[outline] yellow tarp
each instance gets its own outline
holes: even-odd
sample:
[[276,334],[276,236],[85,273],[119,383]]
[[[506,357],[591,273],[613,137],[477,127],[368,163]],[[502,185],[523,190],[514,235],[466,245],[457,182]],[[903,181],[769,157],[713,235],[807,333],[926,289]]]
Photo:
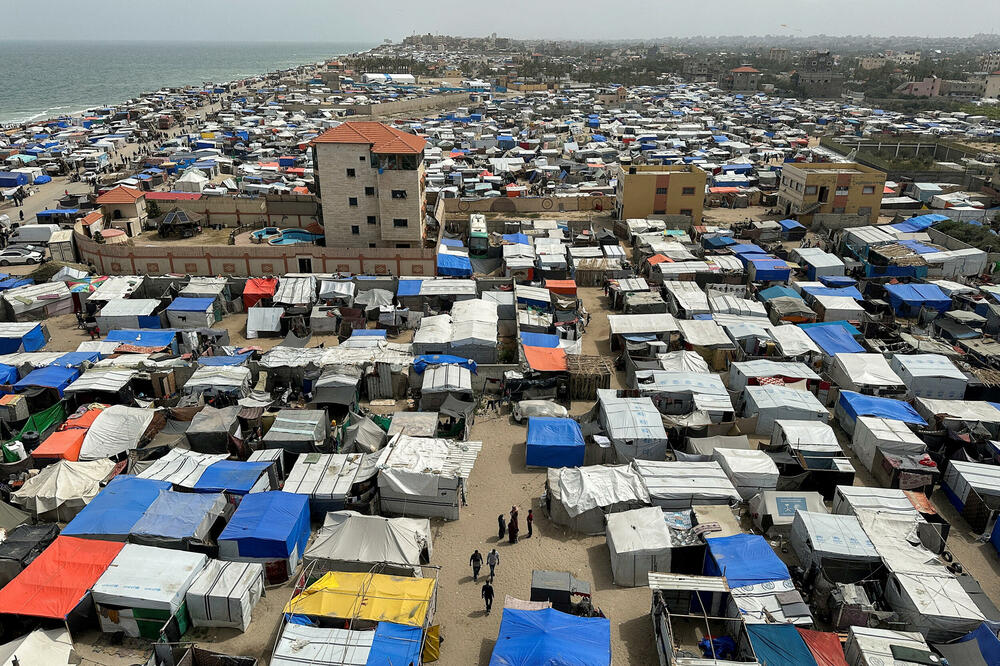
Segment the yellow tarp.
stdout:
[[427,663],[437,661],[440,656],[440,633],[438,625],[434,625],[428,629],[421,656],[421,661]]
[[289,613],[349,619],[354,618],[373,621],[387,621],[409,626],[423,627],[434,597],[436,580],[431,578],[416,578],[364,573],[342,572],[329,572],[292,599],[283,611]]

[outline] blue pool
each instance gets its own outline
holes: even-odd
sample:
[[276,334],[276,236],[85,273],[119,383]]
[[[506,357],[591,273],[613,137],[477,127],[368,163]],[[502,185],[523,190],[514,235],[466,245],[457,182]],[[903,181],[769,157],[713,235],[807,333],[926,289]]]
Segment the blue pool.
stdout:
[[323,234],[314,234],[304,230],[295,228],[287,229],[279,229],[275,227],[265,227],[265,228],[252,232],[251,236],[260,242],[266,242],[271,245],[286,245],[300,243],[311,243],[319,239],[323,238]]

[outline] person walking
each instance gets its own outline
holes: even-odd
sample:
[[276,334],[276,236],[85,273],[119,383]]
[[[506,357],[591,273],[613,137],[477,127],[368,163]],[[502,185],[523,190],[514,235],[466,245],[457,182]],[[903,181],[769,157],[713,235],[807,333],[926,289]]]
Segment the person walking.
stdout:
[[499,554],[495,548],[494,548],[487,554],[486,561],[490,569],[490,580],[494,579],[495,573],[495,567],[499,564],[500,560]]
[[23,210],[19,210],[19,221],[23,222],[24,220],[24,212]]
[[472,565],[474,582],[478,582],[478,576],[483,562],[483,558],[480,552],[476,549],[470,558],[470,565]]
[[510,520],[512,524],[516,527],[518,524],[518,510],[516,505],[512,505],[510,513]]
[[502,540],[506,534],[506,522],[503,514],[498,515],[498,540]]
[[481,594],[482,598],[485,602],[485,615],[490,615],[492,605],[494,598],[494,590],[491,584],[492,579],[486,579],[482,587]]
[[512,519],[508,526],[509,544],[516,544],[517,542],[518,527],[515,521]]
[[532,537],[533,531],[533,510],[529,509],[528,513],[526,517],[527,533],[527,538]]

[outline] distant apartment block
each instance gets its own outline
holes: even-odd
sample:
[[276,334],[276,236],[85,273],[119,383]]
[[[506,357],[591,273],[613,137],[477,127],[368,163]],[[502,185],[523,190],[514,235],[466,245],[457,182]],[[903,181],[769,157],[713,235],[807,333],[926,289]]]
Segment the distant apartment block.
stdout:
[[788,48],[773,47],[768,50],[768,59],[779,64],[787,62],[790,58],[790,54]]
[[983,55],[979,60],[980,68],[981,71],[992,72],[1000,70],[1000,49]]
[[312,142],[313,158],[316,171],[317,193],[321,200],[326,242],[327,247],[419,248],[423,246],[425,223],[425,178],[423,154],[426,143],[424,139],[377,122],[346,122],[319,135]]
[[810,97],[827,98],[839,97],[842,91],[845,76],[836,70],[836,58],[827,50],[821,51],[810,51],[805,55],[791,78],[792,84]]
[[885,183],[885,174],[875,169],[854,163],[786,164],[783,169],[778,194],[778,202],[783,215],[796,215],[799,222],[808,226],[816,213],[827,214],[857,215],[867,217],[874,224],[878,219]]
[[748,92],[753,92],[758,90],[762,73],[758,70],[748,65],[745,65],[732,69],[724,76],[721,82],[724,89],[735,91]]
[[619,219],[644,218],[651,215],[686,215],[692,217],[692,224],[700,224],[702,216],[707,178],[706,172],[693,165],[639,166],[619,167],[617,179],[615,212]]
[[920,81],[910,81],[896,88],[895,92],[899,94],[917,97],[938,97],[941,93],[942,83],[942,79],[934,76],[926,77]]

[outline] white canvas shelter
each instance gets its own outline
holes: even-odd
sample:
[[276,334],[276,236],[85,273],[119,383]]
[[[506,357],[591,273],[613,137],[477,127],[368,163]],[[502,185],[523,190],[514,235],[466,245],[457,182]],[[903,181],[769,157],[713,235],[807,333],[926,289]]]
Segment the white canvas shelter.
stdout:
[[141,478],[165,481],[181,488],[193,489],[206,469],[215,463],[224,460],[229,456],[225,453],[219,454],[200,453],[184,449],[170,448],[164,456],[154,461],[147,467],[136,475]]
[[187,590],[185,597],[188,612],[195,627],[225,627],[238,629],[244,633],[250,624],[253,609],[264,595],[265,585],[264,569],[262,564],[253,562],[234,562],[215,560],[208,560],[207,564]]
[[284,312],[283,308],[255,306],[248,309],[247,314],[247,339],[256,339],[262,334],[279,334],[281,330],[281,318]]
[[697,410],[709,414],[712,422],[719,423],[734,411],[729,394],[720,377],[715,374],[650,370],[636,370],[635,375],[635,386],[643,396],[659,396],[658,401],[664,413],[673,415],[684,414]]
[[813,370],[803,363],[788,361],[777,361],[766,359],[759,359],[748,361],[731,363],[728,382],[728,388],[732,391],[738,391],[747,385],[750,378],[763,377],[780,377],[790,381],[803,380],[813,380],[818,381],[820,378]]
[[270,666],[302,666],[306,663],[310,666],[367,666],[376,632],[369,630],[351,630],[335,628],[324,628],[288,623],[283,628],[270,660]]
[[[756,301],[716,292],[710,290],[708,299],[711,310],[713,314],[741,316],[760,320],[767,324],[767,312],[763,303]],[[669,284],[683,284],[681,283],[666,283]]]
[[786,623],[795,625],[810,626],[814,622],[807,605],[795,603],[783,603],[784,599],[800,597],[791,578],[779,581],[762,583],[731,588],[733,602],[746,624]]
[[449,395],[453,395],[459,399],[470,400],[472,395],[472,377],[470,369],[459,365],[451,364],[447,365],[436,365],[427,367],[424,372],[421,388],[421,411],[434,410],[441,406]]
[[821,353],[820,349],[807,335],[804,330],[794,325],[772,326],[769,330],[772,337],[775,341],[782,355],[787,358],[796,358]]
[[86,371],[64,390],[65,395],[87,392],[97,392],[115,394],[123,390],[134,377],[138,374],[138,370],[126,369],[119,370],[117,369],[91,368]]
[[954,575],[947,573],[938,576],[899,572],[890,577],[885,589],[885,598],[890,607],[899,615],[901,620],[931,641],[947,641],[961,636],[977,628],[986,619]]
[[741,497],[725,472],[717,462],[691,462],[636,460],[631,464],[641,480],[652,505],[671,510],[687,509],[699,505],[731,505],[741,501]]
[[316,280],[314,276],[306,276],[302,277],[281,277],[272,300],[273,305],[290,306],[310,306],[316,302]]
[[771,458],[764,451],[752,450],[719,448],[714,451],[712,459],[720,465],[736,488],[742,499],[747,500],[762,492],[776,489],[779,473],[777,467]]
[[696,352],[684,350],[675,351],[657,355],[657,359],[660,364],[661,369],[667,371],[709,374],[710,370],[705,360]]
[[847,296],[816,295],[814,298],[818,310],[822,312],[822,322],[856,320],[860,319],[864,313],[863,309],[854,298]]
[[902,421],[875,417],[859,416],[853,434],[852,449],[867,470],[871,471],[876,457],[876,451],[880,449],[885,453],[898,456],[905,455],[921,455],[927,451],[927,445]]
[[101,411],[87,432],[80,451],[80,460],[94,460],[113,457],[121,453],[137,448],[145,431],[151,423],[155,414],[154,410],[128,407],[121,405],[114,405]]
[[848,630],[848,636],[845,646],[845,653],[848,663],[852,666],[893,666],[900,663],[893,657],[892,646],[898,646],[918,650],[924,652],[931,652],[922,634],[915,632],[906,632],[855,626],[850,626]]
[[110,474],[114,467],[114,462],[103,459],[86,462],[80,462],[61,460],[42,469],[37,475],[29,477],[19,489],[12,493],[12,502],[44,521],[70,522],[100,491],[102,481]]
[[27,285],[7,290],[2,293],[2,297],[15,322],[34,320],[41,320],[64,314],[70,314],[73,310],[73,297],[65,282],[43,282],[43,283]]
[[950,460],[942,481],[945,488],[951,492],[962,506],[958,507],[961,512],[973,491],[985,501],[988,506],[995,508],[1000,507],[1000,466],[966,461]]
[[319,300],[324,301],[334,301],[338,304],[348,307],[352,307],[354,302],[356,286],[353,282],[341,280],[323,280],[320,285],[319,292]]
[[250,394],[252,373],[248,367],[242,366],[199,366],[183,386],[183,393],[190,395],[203,395],[207,396],[224,395],[237,395],[242,398]]
[[767,490],[751,498],[749,502],[750,515],[756,528],[762,532],[769,535],[781,534],[788,535],[797,511],[827,512],[822,495],[812,491],[789,491]]
[[668,444],[668,440],[661,416],[650,398],[619,398],[615,390],[598,389],[599,421],[614,446],[618,460],[623,462],[636,459],[665,460]]
[[852,486],[838,486],[834,494],[832,509],[832,513],[847,515],[856,515],[865,511],[896,513],[915,519],[917,515],[916,509],[903,490],[895,489]]
[[771,446],[777,448],[787,448],[792,451],[815,456],[843,456],[843,451],[832,428],[827,424],[820,421],[775,419],[770,442]]
[[382,512],[401,516],[440,517],[452,520],[458,519],[461,501],[467,491],[467,482],[483,444],[478,441],[457,441],[435,438],[422,438],[397,435],[378,455],[378,482]]
[[155,299],[137,299],[117,298],[110,301],[101,309],[96,318],[101,331],[109,331],[117,329],[137,329],[145,327],[140,322],[140,317],[145,319],[153,314],[160,305],[160,301]]
[[835,355],[830,371],[830,377],[841,389],[854,391],[871,395],[879,395],[888,392],[901,392],[904,387],[903,381],[890,367],[882,354],[868,353],[840,353]]
[[[825,512],[813,512],[798,510],[794,518],[790,535],[790,543],[804,569],[811,566],[832,568],[835,563],[838,567],[853,564],[864,565],[877,564],[881,558],[855,516],[832,514]],[[864,573],[866,567],[861,565],[860,572]]]
[[744,390],[744,412],[745,416],[759,415],[755,432],[762,435],[768,435],[772,432],[775,422],[780,419],[787,420],[810,420],[825,423],[829,417],[829,412],[812,393],[782,386],[765,385],[761,386],[747,386]]
[[91,293],[87,297],[87,301],[98,301],[109,302],[119,299],[128,299],[141,285],[144,279],[143,276],[110,276],[105,280]]
[[697,314],[709,314],[711,311],[707,294],[702,289],[699,285],[694,282],[669,281],[664,283],[664,287],[667,293],[668,305],[671,314],[677,316],[688,319]]
[[377,473],[378,454],[310,454],[305,453],[300,455],[288,475],[282,489],[285,492],[305,495],[309,496],[311,513],[323,515],[327,511],[344,509],[352,493],[352,486],[372,479]]
[[576,468],[549,468],[547,476],[547,491],[550,495],[550,517],[553,522],[566,526],[575,531],[587,534],[601,534],[605,532],[605,515],[650,505],[649,495],[634,468],[628,465],[601,465]]
[[713,320],[678,320],[678,327],[683,340],[694,347],[699,347],[707,349],[729,349],[734,348],[734,344],[726,333],[724,329]]
[[648,585],[648,572],[669,572],[670,566],[672,544],[669,531],[664,519],[663,512],[659,507],[645,507],[607,515],[606,540],[610,555],[613,580],[616,585],[631,587]]
[[965,396],[968,379],[946,356],[935,354],[915,354],[907,355],[897,354],[890,360],[890,366],[906,385],[909,395],[919,397],[946,400],[962,400]]
[[964,422],[979,422],[993,424],[1000,424],[1000,409],[989,402],[983,401],[959,400],[941,400],[917,397],[912,404],[921,417],[934,427],[940,422],[945,428],[951,428],[959,426]]
[[78,659],[73,647],[71,635],[65,627],[47,630],[37,629],[8,643],[0,645],[0,666],[15,666],[15,663],[24,666],[35,664],[50,666],[67,666],[78,663]]
[[320,573],[331,571],[353,571],[368,572],[378,563],[382,574],[421,577],[422,553],[429,559],[432,549],[432,542],[430,521],[425,518],[389,518],[381,516],[369,516],[350,511],[336,511],[327,514],[322,528],[318,530],[304,555],[304,562],[308,565],[315,563],[314,571]]

